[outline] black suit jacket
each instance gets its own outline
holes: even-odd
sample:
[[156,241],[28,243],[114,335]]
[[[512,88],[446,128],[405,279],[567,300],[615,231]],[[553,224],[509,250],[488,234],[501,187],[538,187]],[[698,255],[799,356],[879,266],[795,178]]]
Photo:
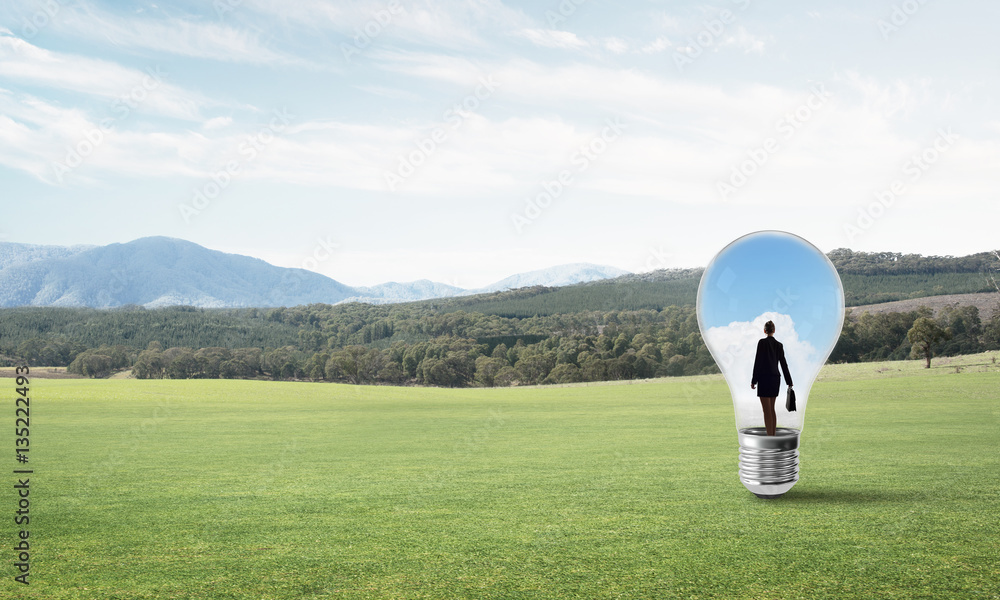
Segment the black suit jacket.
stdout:
[[783,372],[785,381],[788,386],[793,385],[784,354],[783,345],[771,336],[767,336],[758,342],[752,378],[752,386],[763,381],[772,382],[776,385],[780,381],[779,363]]

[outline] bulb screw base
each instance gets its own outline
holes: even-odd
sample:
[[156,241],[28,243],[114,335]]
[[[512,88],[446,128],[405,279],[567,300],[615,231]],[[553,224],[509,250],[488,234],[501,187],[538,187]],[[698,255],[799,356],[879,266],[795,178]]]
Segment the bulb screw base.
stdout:
[[798,481],[799,463],[799,443],[800,431],[788,428],[777,428],[774,436],[768,436],[764,427],[752,427],[738,430],[739,450],[739,472],[740,480],[746,488],[760,498],[769,499],[778,498],[790,489]]

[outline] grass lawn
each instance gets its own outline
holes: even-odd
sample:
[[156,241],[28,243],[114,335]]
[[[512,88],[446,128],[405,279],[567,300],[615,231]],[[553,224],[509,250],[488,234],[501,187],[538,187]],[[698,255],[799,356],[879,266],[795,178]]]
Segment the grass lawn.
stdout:
[[801,480],[783,499],[754,498],[738,481],[736,429],[728,389],[719,376],[660,380],[633,384],[521,389],[455,390],[232,381],[33,380],[31,514],[32,584],[14,583],[13,474],[4,487],[0,597],[60,599],[227,598],[1000,598],[1000,369],[989,354],[936,361],[929,371],[916,362],[827,366],[812,390],[803,434]]

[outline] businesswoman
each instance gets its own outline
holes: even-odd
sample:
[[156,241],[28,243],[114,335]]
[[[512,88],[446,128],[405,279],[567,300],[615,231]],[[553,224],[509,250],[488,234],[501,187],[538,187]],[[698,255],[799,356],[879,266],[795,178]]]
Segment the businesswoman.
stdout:
[[782,344],[773,337],[775,326],[771,320],[764,324],[765,337],[758,342],[751,384],[751,389],[756,389],[763,409],[766,432],[769,437],[775,435],[776,425],[776,415],[774,405],[775,400],[779,393],[781,377],[777,366],[780,364],[787,386],[792,389],[792,381],[785,358]]

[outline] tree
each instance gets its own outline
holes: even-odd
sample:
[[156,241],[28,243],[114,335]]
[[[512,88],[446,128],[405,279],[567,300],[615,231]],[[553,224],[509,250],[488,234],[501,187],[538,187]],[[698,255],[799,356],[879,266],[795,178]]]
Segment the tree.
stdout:
[[418,366],[425,357],[428,344],[421,342],[411,347],[405,351],[403,355],[402,366],[404,371],[408,377],[415,377],[416,375]]
[[102,354],[97,350],[88,350],[78,355],[68,367],[68,372],[75,373],[94,378],[100,378],[107,377],[111,372],[113,368],[112,363],[112,358],[106,354]]
[[507,387],[518,384],[519,373],[513,367],[509,366],[503,366],[497,373],[494,379],[495,386],[500,387]]
[[[995,288],[999,294],[1000,292],[1000,280],[1000,262],[991,262],[987,271],[987,281],[990,287]],[[996,257],[997,261],[1000,261],[1000,250],[992,250],[992,255]]]
[[535,385],[541,383],[555,365],[556,360],[553,351],[540,354],[530,354],[525,353],[515,364],[515,368],[520,375],[519,379],[525,384]]
[[377,377],[378,381],[397,385],[403,382],[406,378],[406,374],[398,363],[394,362],[389,362],[378,372]]
[[385,362],[383,354],[378,350],[373,348],[364,353],[359,355],[357,359],[357,374],[360,383],[374,383],[377,379],[378,374],[384,366]]
[[235,356],[228,360],[222,361],[219,366],[220,377],[224,379],[233,379],[252,378],[256,373],[246,362],[243,358]]
[[318,381],[322,380],[325,376],[325,369],[317,364],[313,365],[309,371],[309,377],[314,381]]
[[997,304],[991,319],[988,323],[984,325],[983,332],[983,347],[987,350],[993,350],[1000,349],[1000,303]]
[[[177,348],[179,349],[171,349],[164,353],[165,360],[169,360],[166,365],[166,373],[169,378],[174,379],[185,379],[192,378],[198,371],[199,366],[193,350],[186,348]],[[171,350],[176,350],[177,352],[171,352]]]
[[475,371],[474,380],[477,385],[485,387],[491,387],[495,386],[495,380],[496,376],[503,367],[508,366],[506,358],[505,355],[493,358],[485,356],[479,356],[475,362]]
[[199,377],[215,379],[220,378],[220,366],[222,362],[230,360],[232,354],[228,349],[219,347],[201,348],[195,352],[195,358],[198,364]]
[[933,319],[926,317],[920,317],[915,320],[913,327],[907,332],[907,338],[912,345],[911,356],[915,357],[923,355],[926,359],[926,368],[930,368],[932,355],[932,347],[937,343],[944,340],[950,339],[951,334],[950,330],[941,328]]
[[492,358],[503,358],[506,362],[507,356],[508,348],[505,343],[501,343],[495,347],[491,355]]
[[582,373],[580,368],[572,364],[565,363],[555,366],[543,382],[546,384],[557,384],[574,383],[582,381]]
[[251,378],[261,374],[262,356],[262,350],[258,348],[241,348],[232,351],[232,361],[235,361],[230,367],[234,370],[239,373],[238,377],[242,377]]
[[342,350],[333,354],[330,358],[337,366],[340,373],[352,383],[361,383],[361,379],[363,375],[359,373],[358,362],[361,357],[364,356],[365,350],[364,346],[349,346]]
[[133,373],[136,378],[141,379],[162,379],[164,374],[164,362],[162,352],[154,347],[150,343],[150,348],[140,353],[136,362],[133,366]]

